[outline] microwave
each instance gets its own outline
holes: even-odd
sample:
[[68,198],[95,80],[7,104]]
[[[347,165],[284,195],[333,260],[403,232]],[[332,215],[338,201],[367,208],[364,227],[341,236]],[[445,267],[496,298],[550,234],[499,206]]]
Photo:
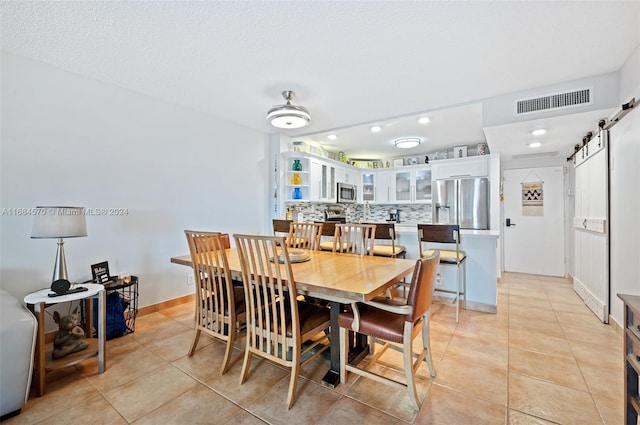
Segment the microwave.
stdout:
[[357,202],[357,186],[352,184],[344,183],[337,183],[337,203],[353,203]]

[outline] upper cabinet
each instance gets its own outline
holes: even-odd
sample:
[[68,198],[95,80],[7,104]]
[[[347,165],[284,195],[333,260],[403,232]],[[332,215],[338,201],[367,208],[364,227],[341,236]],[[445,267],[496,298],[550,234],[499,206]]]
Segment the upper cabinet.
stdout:
[[314,158],[309,159],[310,165],[310,178],[311,182],[310,191],[310,201],[319,202],[336,202],[336,173],[337,175],[336,166],[326,161]]
[[395,170],[391,172],[390,181],[390,203],[431,203],[431,189],[432,171],[430,166],[421,166],[410,169]]
[[470,157],[436,161],[432,162],[432,166],[433,180],[456,178],[475,177],[487,177],[489,173],[489,155],[485,156],[476,156]]

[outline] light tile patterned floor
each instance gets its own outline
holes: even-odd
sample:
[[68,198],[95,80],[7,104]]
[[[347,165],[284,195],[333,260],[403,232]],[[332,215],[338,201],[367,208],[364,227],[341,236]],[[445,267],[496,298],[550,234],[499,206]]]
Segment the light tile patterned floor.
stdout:
[[[138,318],[135,333],[108,342],[108,370],[98,375],[96,359],[90,359],[74,367],[48,375],[47,394],[40,398],[31,398],[21,414],[4,422],[8,424],[235,424],[336,424],[353,423],[382,424],[621,424],[623,420],[623,383],[622,336],[613,327],[600,323],[573,291],[568,280],[528,275],[506,274],[498,286],[498,314],[463,311],[459,325],[455,323],[455,310],[450,304],[436,303],[433,307],[431,338],[437,377],[431,381],[425,364],[419,370],[419,395],[425,399],[419,412],[413,411],[405,392],[361,378],[350,377],[348,383],[332,390],[319,383],[328,366],[328,359],[318,358],[306,365],[298,382],[298,399],[292,410],[286,410],[285,402],[289,377],[287,370],[266,361],[254,359],[249,380],[243,385],[238,384],[244,338],[237,342],[230,371],[222,377],[218,372],[224,344],[207,337],[201,338],[198,350],[192,358],[186,357],[192,336],[192,306],[184,305]],[[386,363],[401,364],[400,354],[390,351],[382,358]],[[382,373],[397,373],[380,365],[375,365]]]

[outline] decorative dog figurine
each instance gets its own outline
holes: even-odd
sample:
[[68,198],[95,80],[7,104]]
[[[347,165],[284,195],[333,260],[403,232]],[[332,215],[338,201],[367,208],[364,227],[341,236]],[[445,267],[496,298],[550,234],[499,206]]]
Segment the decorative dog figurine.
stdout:
[[56,310],[53,315],[54,321],[58,324],[59,329],[54,338],[54,348],[52,354],[52,359],[57,359],[62,358],[72,353],[81,351],[87,348],[89,344],[86,340],[84,331],[78,324],[78,318],[77,314],[72,314],[61,316]]

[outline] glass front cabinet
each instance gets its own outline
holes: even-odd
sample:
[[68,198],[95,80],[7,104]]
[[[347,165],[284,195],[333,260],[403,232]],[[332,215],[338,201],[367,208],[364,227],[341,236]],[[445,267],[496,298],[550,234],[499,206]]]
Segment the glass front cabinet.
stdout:
[[431,203],[431,167],[422,167],[409,170],[399,170],[392,172],[391,179],[390,201],[393,203]]
[[363,202],[367,201],[368,202],[376,202],[376,190],[375,192],[376,184],[376,179],[377,175],[373,173],[368,173],[366,172],[362,174],[361,191],[361,201]]

